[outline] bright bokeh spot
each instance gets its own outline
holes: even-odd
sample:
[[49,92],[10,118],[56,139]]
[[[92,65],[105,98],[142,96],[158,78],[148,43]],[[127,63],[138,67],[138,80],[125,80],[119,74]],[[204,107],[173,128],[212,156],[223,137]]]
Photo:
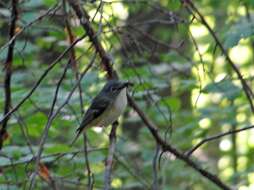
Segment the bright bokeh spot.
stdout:
[[219,169],[223,169],[222,170],[226,168],[230,165],[230,157],[226,156],[225,156],[221,158],[220,158],[218,162],[218,165]]
[[224,80],[227,75],[226,73],[219,73],[215,78],[215,82],[219,82],[223,80],[223,78]]
[[200,128],[205,129],[209,128],[211,124],[211,120],[208,118],[204,118],[199,121]]
[[230,140],[228,139],[223,139],[220,143],[219,145],[220,149],[220,150],[225,151],[229,151],[231,149],[232,145]]
[[111,184],[113,188],[121,188],[122,184],[122,183],[121,179],[117,178],[115,178],[113,179]]
[[198,38],[208,35],[209,33],[205,26],[204,26],[200,24],[194,24],[190,26],[190,30],[194,38]]
[[101,127],[94,127],[92,128],[94,132],[95,131],[97,133],[101,133],[103,130],[103,128]]
[[229,55],[232,60],[236,63],[238,64],[242,64],[246,63],[250,60],[252,55],[251,51],[249,47],[245,45],[238,45],[234,47],[229,51]]
[[197,106],[198,108],[203,107],[208,103],[209,97],[208,95],[204,94],[200,94],[200,90],[198,89],[196,89],[192,91],[192,104],[193,106]]
[[240,171],[244,171],[246,168],[248,160],[247,157],[243,156],[239,157],[238,161],[237,164],[238,162],[237,169]]
[[248,141],[248,145],[251,149],[252,148],[254,147],[254,130],[250,130],[249,133]]
[[254,173],[249,173],[248,176],[248,180],[250,184],[254,184]]
[[247,131],[243,131],[237,134],[237,139],[238,149],[239,153],[244,154],[248,151],[248,133]]
[[221,173],[221,176],[225,179],[229,179],[233,174],[234,173],[232,168],[230,167],[225,168]]
[[246,119],[246,114],[242,113],[238,113],[240,114],[237,114],[236,118],[237,122],[239,122],[240,123],[245,121]]
[[116,2],[118,3],[113,3],[112,6],[113,11],[114,15],[123,20],[127,18],[128,16],[128,11],[126,7],[124,7],[124,5],[120,2]]
[[[209,34],[209,32],[205,26],[199,23],[194,23],[190,26],[190,30],[194,38],[200,38],[205,36]],[[212,28],[214,28],[215,24],[214,17],[209,16],[205,16],[205,18],[207,22],[210,26]]]
[[240,185],[239,190],[251,190],[246,186],[241,186]]

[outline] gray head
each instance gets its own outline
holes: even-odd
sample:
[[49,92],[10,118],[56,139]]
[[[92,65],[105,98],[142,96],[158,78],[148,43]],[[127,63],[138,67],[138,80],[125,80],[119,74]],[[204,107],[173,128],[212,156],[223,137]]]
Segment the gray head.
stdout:
[[126,82],[118,80],[109,80],[105,85],[102,90],[101,93],[109,93],[113,95],[117,94],[123,89],[133,84],[129,82]]

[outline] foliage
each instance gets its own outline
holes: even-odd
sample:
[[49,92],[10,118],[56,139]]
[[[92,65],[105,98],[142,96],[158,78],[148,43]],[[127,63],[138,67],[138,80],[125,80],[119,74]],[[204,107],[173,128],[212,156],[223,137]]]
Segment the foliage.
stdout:
[[[253,121],[253,114],[239,79],[228,63],[209,31],[199,19],[195,19],[185,4],[177,0],[138,1],[134,0],[113,1],[82,1],[83,8],[88,12],[97,37],[105,49],[121,79],[132,81],[135,85],[130,90],[130,94],[153,123],[155,123],[161,136],[180,151],[186,152],[203,139],[213,135],[251,125]],[[42,1],[30,0],[18,2],[18,20],[16,28],[16,34],[24,28],[24,31],[17,35],[15,42],[11,84],[11,104],[13,108],[25,97],[48,67],[68,48],[71,42],[66,23],[70,23],[72,34],[75,40],[85,34],[69,4],[63,1],[46,0]],[[158,189],[166,190],[175,189],[181,190],[188,189],[202,190],[208,187],[211,190],[219,188],[181,161],[175,158],[168,152],[161,155],[160,160],[156,156],[156,142],[136,113],[129,106],[119,121],[111,184],[113,189],[151,189],[157,172]],[[44,189],[52,184],[52,180],[61,189],[84,189],[90,181],[85,158],[82,137],[73,147],[69,146],[75,135],[75,131],[81,121],[83,110],[87,109],[92,99],[100,90],[106,81],[106,72],[102,69],[100,56],[96,55],[95,61],[80,83],[82,94],[82,106],[78,87],[69,101],[58,113],[51,124],[42,153],[35,189]],[[66,66],[71,61],[72,53],[67,53],[46,76],[32,95],[10,118],[7,129],[8,133],[0,154],[0,189],[28,189],[32,173],[36,170],[34,159],[39,149],[40,142],[46,126],[57,86]],[[253,0],[239,1],[199,0],[193,1],[221,42],[249,85],[253,87]],[[193,153],[194,160],[205,169],[215,174],[224,182],[240,189],[253,189],[253,130],[233,134],[208,142]],[[88,157],[94,185],[94,189],[103,189],[105,164],[108,152],[110,127],[102,130],[96,128],[87,130],[88,144]],[[91,62],[96,51],[87,37],[76,44],[74,51],[76,61],[71,62],[59,90],[54,112],[63,105],[81,74]],[[0,75],[0,110],[4,110],[5,102],[4,82],[5,72],[5,61],[7,56],[11,10],[11,1],[4,0],[0,4],[0,59],[2,63]],[[56,5],[56,10],[46,13]],[[157,159],[156,166],[154,171],[154,159]],[[42,18],[37,18],[44,14]]]

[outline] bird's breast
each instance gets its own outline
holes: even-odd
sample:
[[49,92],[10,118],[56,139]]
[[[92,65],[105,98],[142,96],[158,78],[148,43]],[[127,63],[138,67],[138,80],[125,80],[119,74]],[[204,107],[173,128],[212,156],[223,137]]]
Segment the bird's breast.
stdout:
[[122,114],[127,104],[127,99],[126,88],[122,89],[120,93],[118,95],[114,103],[114,106],[113,106],[116,112],[120,112],[118,113]]
[[104,119],[100,120],[99,125],[107,127],[105,126],[107,126],[111,124],[117,120],[119,116],[123,113],[125,108],[126,108],[127,103],[127,99],[126,88],[124,88],[118,95],[115,100],[113,104],[106,110],[105,110],[103,114],[103,118]]

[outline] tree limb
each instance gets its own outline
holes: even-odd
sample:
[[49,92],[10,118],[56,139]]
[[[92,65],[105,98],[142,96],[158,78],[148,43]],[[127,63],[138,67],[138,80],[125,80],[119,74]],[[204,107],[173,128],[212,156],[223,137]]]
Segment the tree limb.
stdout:
[[[13,40],[10,44],[8,48],[7,56],[5,62],[5,69],[4,88],[5,97],[4,106],[4,114],[7,114],[9,111],[11,107],[11,83],[12,69],[12,65],[14,53],[15,40]],[[18,17],[18,10],[17,8],[18,4],[18,0],[12,0],[12,6],[11,21],[9,31],[9,39],[12,39],[15,34],[16,24]],[[10,117],[5,117],[2,123],[2,126],[0,132],[0,150],[2,149],[3,143],[5,138],[7,125],[9,118]]]
[[[161,146],[162,150],[162,151],[166,151],[170,152],[174,155],[179,159],[183,161],[198,172],[203,176],[215,184],[222,189],[226,190],[230,190],[231,188],[224,183],[215,175],[207,171],[201,167],[183,153],[180,152],[165,141],[160,137],[157,131],[155,126],[146,116],[141,110],[131,97],[128,94],[128,100],[131,107],[135,110],[146,125],[150,132],[153,136],[157,143]],[[88,36],[94,47],[98,53],[102,61],[101,63],[103,67],[107,72],[108,74],[108,78],[118,77],[116,73],[113,69],[110,63],[111,61],[107,55],[101,44],[98,39],[95,35],[96,34],[91,25],[88,14],[82,9],[79,3],[79,1],[73,0],[68,0],[69,3],[74,10],[79,19],[81,24],[85,30]]]

